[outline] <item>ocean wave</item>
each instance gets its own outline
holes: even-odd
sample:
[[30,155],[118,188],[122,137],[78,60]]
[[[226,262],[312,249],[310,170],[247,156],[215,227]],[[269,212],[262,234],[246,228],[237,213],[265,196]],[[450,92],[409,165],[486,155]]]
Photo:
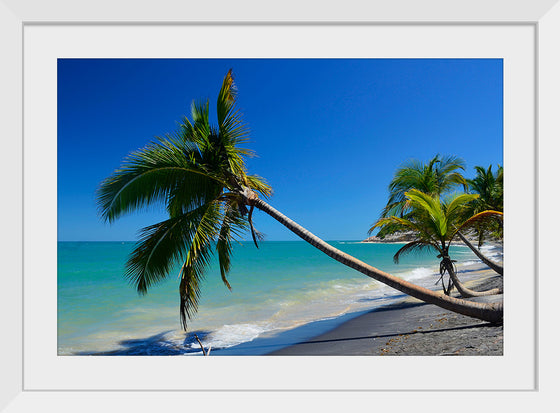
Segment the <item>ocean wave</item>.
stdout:
[[408,281],[424,279],[426,279],[433,276],[434,274],[434,270],[430,268],[422,267],[418,267],[404,273],[400,274],[402,278],[406,279]]
[[[269,329],[259,325],[246,323],[248,324],[243,324],[225,325],[217,330],[210,333],[201,341],[206,348],[210,347],[215,348],[228,348],[243,343],[250,342]],[[191,343],[191,347],[195,346]]]
[[480,247],[480,249],[481,253],[489,257],[499,257],[503,256],[503,249],[501,246],[489,245],[484,245]]
[[471,260],[469,261],[465,261],[460,263],[461,266],[471,266],[476,265],[481,263],[481,261],[480,260],[474,261],[476,260]]

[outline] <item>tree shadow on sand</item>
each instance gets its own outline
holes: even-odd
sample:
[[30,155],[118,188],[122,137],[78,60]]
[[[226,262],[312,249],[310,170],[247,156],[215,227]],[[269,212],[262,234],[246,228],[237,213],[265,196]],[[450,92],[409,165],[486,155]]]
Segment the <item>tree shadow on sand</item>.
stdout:
[[117,343],[123,348],[111,351],[93,352],[80,352],[75,355],[111,356],[174,356],[200,353],[202,356],[202,351],[195,337],[195,333],[202,341],[209,331],[194,331],[187,334],[181,345],[174,341],[168,340],[167,335],[173,330],[169,330],[152,336],[144,338],[123,340]]

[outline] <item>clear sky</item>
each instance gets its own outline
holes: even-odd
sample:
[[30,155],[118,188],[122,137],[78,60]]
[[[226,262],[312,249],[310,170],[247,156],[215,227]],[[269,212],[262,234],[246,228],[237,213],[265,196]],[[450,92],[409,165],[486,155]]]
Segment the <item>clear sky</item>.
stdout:
[[[111,225],[103,223],[96,214],[95,191],[101,181],[117,168],[128,153],[144,146],[156,136],[175,131],[182,116],[190,114],[190,104],[195,99],[210,99],[210,108],[215,110],[215,101],[224,76],[231,67],[239,92],[238,105],[251,131],[251,142],[245,146],[257,151],[258,157],[248,160],[249,172],[265,177],[275,190],[270,204],[325,240],[360,240],[367,237],[367,231],[387,201],[387,187],[397,167],[412,157],[426,162],[438,153],[461,156],[467,163],[466,178],[474,177],[474,166],[503,165],[503,66],[500,59],[117,59],[59,59],[58,64],[58,237],[59,241],[98,240],[135,240],[138,229],[166,218],[161,207],[123,217]],[[265,234],[267,240],[297,240],[288,230],[262,212],[255,212],[255,227]]]

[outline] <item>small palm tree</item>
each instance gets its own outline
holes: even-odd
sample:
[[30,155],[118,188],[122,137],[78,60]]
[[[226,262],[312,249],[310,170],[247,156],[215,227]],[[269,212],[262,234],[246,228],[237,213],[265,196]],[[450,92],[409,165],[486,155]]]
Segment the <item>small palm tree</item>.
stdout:
[[475,223],[480,223],[494,216],[501,216],[501,212],[491,211],[484,211],[467,220],[463,218],[468,205],[480,197],[475,194],[457,194],[451,197],[446,201],[441,201],[439,196],[430,195],[415,189],[411,189],[405,193],[407,205],[410,210],[406,217],[389,216],[379,219],[369,231],[389,225],[400,231],[409,231],[413,234],[414,240],[406,244],[395,253],[394,260],[397,264],[402,255],[417,250],[430,249],[436,251],[441,259],[440,266],[440,274],[442,279],[446,272],[449,276],[448,288],[442,281],[444,292],[448,296],[454,284],[463,297],[467,297],[496,294],[500,291],[496,289],[482,292],[475,292],[464,286],[457,277],[453,262],[449,256],[449,248],[453,239],[462,229]]
[[480,166],[475,166],[476,174],[474,179],[467,180],[469,187],[471,193],[475,193],[479,195],[479,198],[473,203],[475,212],[479,212],[483,210],[488,210],[503,211],[503,167],[498,165],[497,170],[494,174],[492,170],[492,164],[486,169]]
[[[469,188],[469,192],[480,195],[477,199],[471,203],[467,213],[472,215],[485,210],[503,211],[503,169],[499,164],[495,174],[492,170],[492,164],[486,169],[480,166],[475,166],[476,174],[474,179],[468,180]],[[490,234],[497,238],[503,238],[503,227],[500,220],[489,225],[479,226],[474,228],[478,238],[478,248],[482,245],[486,237]]]
[[[503,168],[499,165],[495,175],[492,171],[492,164],[486,169],[480,166],[475,167],[477,174],[475,178],[467,181],[469,185],[469,192],[478,194],[478,198],[472,201],[465,210],[465,219],[486,210],[503,211]],[[486,238],[490,234],[495,238],[503,239],[503,223],[501,217],[500,219],[486,220],[483,223],[476,220],[471,221],[471,225],[469,229],[473,230],[478,239],[478,248],[471,244],[471,242],[459,231],[457,235],[473,252],[480,259],[488,266],[499,274],[503,276],[503,267],[489,259],[480,252],[480,248]]]
[[247,174],[244,158],[253,154],[237,145],[247,141],[247,129],[240,119],[239,111],[235,108],[236,96],[231,69],[224,79],[217,101],[218,126],[210,125],[208,102],[192,104],[192,121],[184,118],[176,135],[168,135],[129,155],[121,167],[101,183],[97,194],[100,213],[104,220],[111,222],[123,215],[156,202],[163,203],[170,219],[143,229],[140,241],[128,260],[126,275],[140,293],[146,293],[149,287],[167,276],[175,262],[182,262],[179,291],[181,321],[186,330],[188,319],[196,313],[202,280],[215,248],[218,255],[221,274],[224,283],[230,287],[226,277],[231,265],[232,242],[250,229],[256,245],[257,234],[252,225],[252,215],[254,208],[265,212],[302,239],[339,262],[413,297],[465,315],[493,322],[501,322],[503,317],[503,303],[478,303],[445,296],[431,290],[412,284],[369,265],[335,248],[279,212],[261,198],[267,198],[273,191],[261,177]]

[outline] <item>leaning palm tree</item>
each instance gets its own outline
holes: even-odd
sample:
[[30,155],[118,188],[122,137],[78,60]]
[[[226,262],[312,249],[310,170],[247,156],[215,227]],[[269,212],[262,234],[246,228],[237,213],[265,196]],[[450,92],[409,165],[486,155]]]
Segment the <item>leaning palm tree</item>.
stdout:
[[140,293],[146,293],[149,287],[167,276],[175,262],[182,262],[179,287],[182,326],[187,329],[187,322],[196,312],[203,278],[215,248],[223,281],[229,287],[227,276],[231,264],[232,242],[240,237],[244,231],[251,231],[255,244],[258,237],[251,220],[254,207],[268,214],[301,238],[336,260],[400,291],[424,301],[469,316],[493,322],[501,322],[503,315],[502,303],[478,303],[455,298],[412,284],[360,261],[331,246],[279,212],[262,199],[271,195],[271,189],[262,178],[247,173],[244,158],[253,154],[238,145],[247,141],[247,130],[236,107],[236,93],[231,70],[224,79],[217,101],[218,125],[213,127],[209,121],[209,103],[193,103],[191,120],[183,119],[178,132],[161,138],[128,156],[121,167],[101,183],[97,193],[101,217],[110,223],[122,215],[156,202],[163,203],[170,219],[143,229],[140,241],[128,260],[126,275]]
[[[413,235],[414,239],[406,244],[395,253],[394,260],[397,264],[402,255],[413,251],[426,249],[436,251],[441,259],[440,266],[440,272],[444,294],[449,295],[451,291],[451,286],[455,286],[463,297],[469,297],[498,294],[502,290],[496,289],[480,292],[473,291],[462,284],[456,274],[454,263],[449,256],[449,250],[451,243],[460,230],[496,217],[501,217],[502,212],[492,211],[484,211],[464,221],[464,212],[470,203],[479,197],[475,194],[457,194],[442,202],[439,197],[431,195],[415,189],[412,189],[405,194],[410,211],[406,218],[394,216],[387,217],[379,219],[369,231],[389,225],[400,231],[410,231]],[[449,273],[449,281],[447,289],[443,281],[443,276]]]
[[184,118],[177,133],[162,137],[128,156],[121,167],[103,182],[98,190],[98,203],[101,215],[107,222],[112,222],[124,214],[159,201],[165,204],[169,219],[142,229],[139,243],[128,260],[126,275],[141,294],[145,294],[151,285],[167,277],[174,264],[179,260],[183,263],[180,273],[180,311],[182,323],[186,329],[186,320],[192,316],[197,309],[201,282],[213,252],[214,245],[217,253],[222,280],[227,287],[231,288],[227,278],[231,263],[232,244],[249,225],[256,243],[256,232],[251,225],[252,208],[249,212],[241,192],[246,188],[267,197],[271,194],[271,189],[261,177],[247,174],[244,156],[253,156],[252,152],[238,146],[247,141],[248,131],[235,107],[235,91],[231,71],[225,78],[219,94],[217,106],[218,126],[212,126],[209,122],[209,102],[192,102],[192,121]]

